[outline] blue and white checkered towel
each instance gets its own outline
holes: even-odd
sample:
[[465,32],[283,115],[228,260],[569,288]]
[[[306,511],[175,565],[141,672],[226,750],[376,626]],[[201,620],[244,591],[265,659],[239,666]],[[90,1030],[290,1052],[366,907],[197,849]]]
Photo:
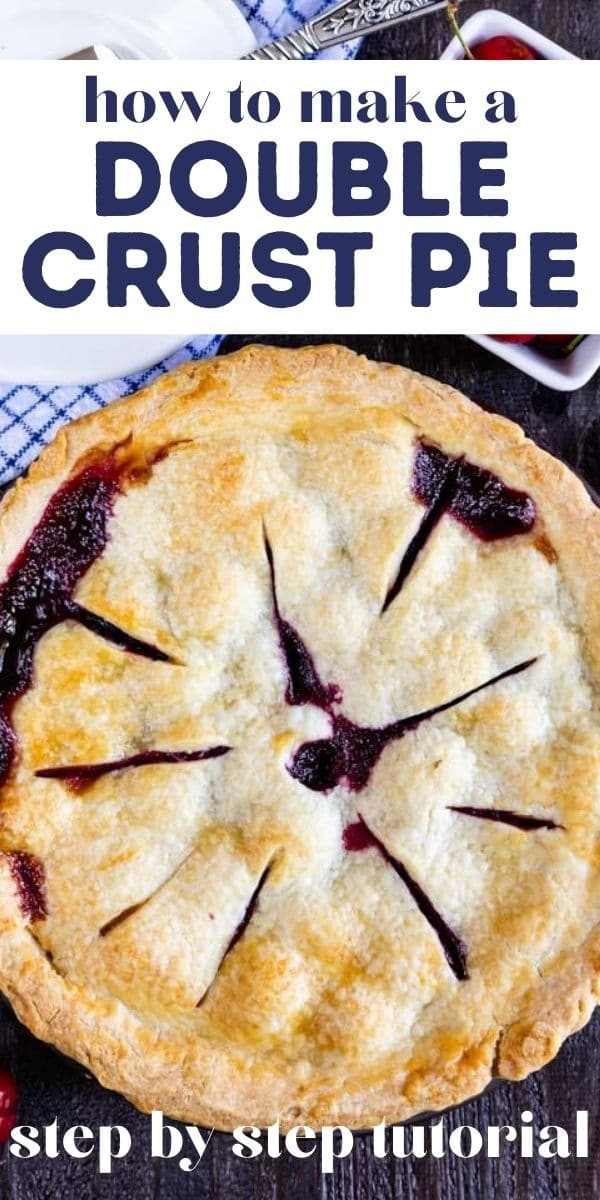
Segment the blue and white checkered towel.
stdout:
[[[183,361],[200,359],[215,353],[222,339],[218,337],[199,336],[168,359],[137,375],[97,385],[81,387],[58,387],[0,384],[0,482],[7,482],[23,471],[66,421],[85,414],[137,389]],[[293,29],[328,6],[332,0],[239,0],[246,13],[258,41],[264,43]],[[357,48],[354,43],[351,47],[339,46],[327,52],[328,57],[351,58]]]

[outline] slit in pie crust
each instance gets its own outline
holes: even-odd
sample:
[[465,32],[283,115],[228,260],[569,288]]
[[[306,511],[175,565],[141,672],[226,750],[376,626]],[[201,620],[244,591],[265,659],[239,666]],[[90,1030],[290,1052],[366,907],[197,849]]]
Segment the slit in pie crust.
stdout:
[[232,356],[181,368],[144,392],[67,427],[5,499],[0,516],[0,984],[24,1023],[140,1105],[209,1126],[341,1123],[358,1127],[448,1106],[480,1091],[493,1075],[516,1080],[544,1064],[589,1016],[597,997],[600,965],[600,732],[597,709],[600,636],[597,593],[600,517],[577,479],[506,420],[486,414],[448,387],[336,347],[290,351],[253,347]]

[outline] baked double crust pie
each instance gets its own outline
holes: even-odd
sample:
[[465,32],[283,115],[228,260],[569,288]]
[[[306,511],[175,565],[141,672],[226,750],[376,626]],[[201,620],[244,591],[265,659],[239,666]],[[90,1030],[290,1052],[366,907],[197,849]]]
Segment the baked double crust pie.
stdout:
[[518,1079],[547,1062],[593,1010],[600,976],[600,730],[598,721],[600,516],[575,477],[504,419],[485,414],[455,391],[398,367],[372,363],[338,347],[286,351],[254,347],[229,357],[181,368],[138,395],[67,427],[4,501],[0,520],[1,734],[0,984],[24,1023],[140,1105],[209,1126],[342,1123],[358,1127],[448,1106],[482,1090],[491,1076]]

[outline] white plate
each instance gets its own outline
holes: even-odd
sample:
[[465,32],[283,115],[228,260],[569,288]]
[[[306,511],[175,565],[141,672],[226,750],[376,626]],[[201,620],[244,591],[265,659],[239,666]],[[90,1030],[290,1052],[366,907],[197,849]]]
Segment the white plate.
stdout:
[[77,385],[92,384],[134,375],[164,360],[192,338],[179,336],[85,335],[43,336],[39,337],[23,336],[0,336],[0,380],[11,383]]
[[255,41],[246,20],[233,0],[0,0],[0,57],[11,59],[60,58],[92,44],[103,43],[114,47],[124,58],[238,58],[255,48]]
[[[254,36],[234,0],[66,0],[0,0],[0,58],[58,58],[97,42],[114,46],[124,58],[238,58],[255,48]],[[86,336],[10,337],[0,335],[0,379],[16,383],[86,384],[134,374],[164,359],[188,339],[181,336]]]

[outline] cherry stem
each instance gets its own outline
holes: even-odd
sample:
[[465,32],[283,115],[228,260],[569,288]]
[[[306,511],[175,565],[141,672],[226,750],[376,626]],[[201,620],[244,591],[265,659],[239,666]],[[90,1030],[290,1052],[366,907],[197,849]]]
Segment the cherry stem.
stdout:
[[587,335],[576,335],[570,343],[565,347],[564,352],[564,357],[567,357],[586,339]]
[[453,33],[460,43],[465,53],[465,57],[470,60],[475,61],[475,57],[470,48],[466,42],[457,18],[458,10],[458,0],[449,0],[447,7],[447,15],[449,23]]

